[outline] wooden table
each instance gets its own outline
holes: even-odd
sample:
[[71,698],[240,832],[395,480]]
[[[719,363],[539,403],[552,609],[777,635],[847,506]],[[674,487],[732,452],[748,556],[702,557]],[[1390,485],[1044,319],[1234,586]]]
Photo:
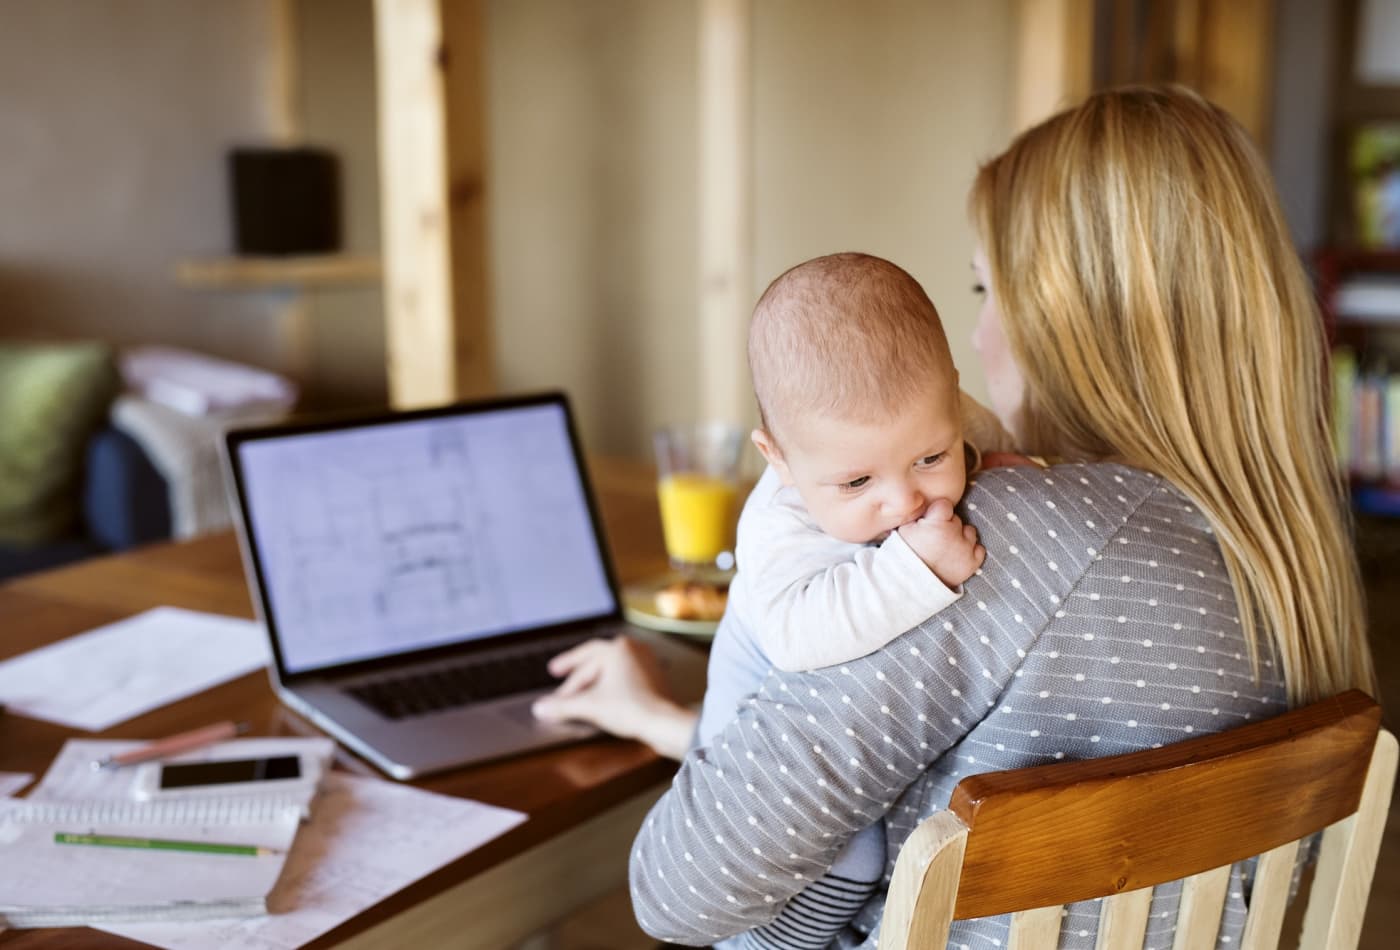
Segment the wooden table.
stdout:
[[[415,783],[418,787],[524,811],[530,818],[509,832],[381,902],[314,942],[311,946],[400,946],[509,947],[623,883],[628,847],[645,811],[669,782],[675,766],[637,743],[605,738],[431,777]],[[0,658],[6,658],[162,604],[243,617],[254,616],[233,534],[222,534],[184,543],[165,544],[21,578],[0,586]],[[623,583],[665,570],[652,471],[636,463],[595,459],[590,466],[618,574]],[[254,735],[320,734],[275,699],[264,670],[130,720],[99,735],[106,738],[152,738],[222,719],[250,720]],[[0,771],[44,772],[66,739],[87,733],[6,713],[0,716]],[[143,946],[93,929],[4,931],[0,943],[3,949]],[[347,753],[338,752],[337,766],[370,775],[379,774]]]

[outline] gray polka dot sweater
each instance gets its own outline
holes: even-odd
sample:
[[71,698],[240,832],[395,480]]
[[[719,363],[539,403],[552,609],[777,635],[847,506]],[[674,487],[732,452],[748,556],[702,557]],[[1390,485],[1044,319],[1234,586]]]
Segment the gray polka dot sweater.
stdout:
[[[900,845],[922,819],[947,805],[956,784],[967,775],[1156,747],[1284,712],[1285,686],[1265,657],[1255,683],[1226,570],[1209,524],[1184,495],[1156,476],[1116,464],[994,469],[976,476],[960,512],[977,527],[989,556],[958,602],[867,658],[807,673],[771,673],[712,745],[693,751],[641,828],[631,856],[630,883],[637,920],[648,933],[670,942],[701,946],[770,921],[793,896],[824,873],[845,841],[883,814],[888,836],[887,881]],[[949,946],[988,950],[1007,943],[1006,917],[955,923]],[[1180,885],[1167,885],[1155,894],[1146,946],[1170,948]],[[1219,946],[1239,942],[1249,884],[1243,865],[1233,872]],[[1065,947],[1094,947],[1098,903],[1070,905],[1061,933]],[[883,888],[864,908],[838,945],[873,947],[884,900]]]

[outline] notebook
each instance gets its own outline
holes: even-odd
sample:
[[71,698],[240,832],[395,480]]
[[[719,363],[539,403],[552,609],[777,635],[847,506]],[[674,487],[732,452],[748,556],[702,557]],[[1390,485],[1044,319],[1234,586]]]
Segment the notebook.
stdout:
[[[294,802],[246,798],[233,800],[169,801],[156,803],[0,801],[0,864],[5,870],[0,888],[0,927],[30,928],[145,920],[187,920],[265,914],[266,900],[281,872],[301,820],[302,807]],[[231,852],[223,846],[253,846],[266,852],[253,854]],[[199,850],[212,844],[217,850]]]
[[588,726],[538,723],[529,710],[532,701],[555,685],[544,664],[549,657],[588,638],[623,633],[650,637],[686,701],[703,682],[704,654],[627,626],[565,396],[552,393],[409,412],[360,416],[313,423],[231,431],[224,443],[239,515],[239,536],[249,584],[272,645],[274,689],[285,702],[396,779],[403,779],[594,735]]

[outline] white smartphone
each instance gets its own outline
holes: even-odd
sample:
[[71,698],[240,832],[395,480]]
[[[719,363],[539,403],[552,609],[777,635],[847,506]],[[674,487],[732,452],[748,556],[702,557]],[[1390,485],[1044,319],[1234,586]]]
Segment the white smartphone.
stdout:
[[323,764],[315,757],[297,754],[188,761],[146,763],[141,767],[134,784],[135,797],[142,800],[170,797],[221,797],[231,795],[263,795],[312,791],[320,778]]

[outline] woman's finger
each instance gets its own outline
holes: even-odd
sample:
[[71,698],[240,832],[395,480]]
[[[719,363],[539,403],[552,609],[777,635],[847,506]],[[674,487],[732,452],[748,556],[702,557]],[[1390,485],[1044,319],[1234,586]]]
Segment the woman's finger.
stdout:
[[548,661],[547,666],[550,673],[557,677],[563,677],[586,658],[610,646],[610,641],[596,638],[584,642],[554,656]]
[[598,679],[604,666],[594,657],[584,657],[571,671],[564,681],[555,688],[554,695],[562,697],[572,696],[592,686]]

